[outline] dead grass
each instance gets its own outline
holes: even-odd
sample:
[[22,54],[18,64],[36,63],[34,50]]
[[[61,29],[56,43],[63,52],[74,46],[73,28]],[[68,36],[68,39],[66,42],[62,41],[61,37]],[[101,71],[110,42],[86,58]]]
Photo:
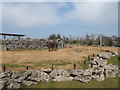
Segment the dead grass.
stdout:
[[[53,65],[54,63],[54,67],[56,68],[60,68],[69,69],[73,68],[73,64],[76,63],[77,65],[78,63],[77,68],[81,68],[80,62],[81,64],[82,62],[82,61],[86,59],[88,55],[97,54],[101,52],[101,49],[105,50],[118,51],[118,48],[112,47],[101,47],[103,48],[98,47],[94,47],[80,46],[72,46],[72,48],[58,49],[60,50],[56,51],[48,52],[48,50],[31,50],[15,51],[4,51],[0,52],[1,54],[2,52],[2,64],[8,64],[12,65],[16,64],[19,65],[28,65],[38,69],[43,68],[50,68],[52,63]],[[76,50],[77,48],[81,49],[82,52],[76,52],[75,48]],[[16,68],[20,68],[24,69],[22,67],[18,67]]]

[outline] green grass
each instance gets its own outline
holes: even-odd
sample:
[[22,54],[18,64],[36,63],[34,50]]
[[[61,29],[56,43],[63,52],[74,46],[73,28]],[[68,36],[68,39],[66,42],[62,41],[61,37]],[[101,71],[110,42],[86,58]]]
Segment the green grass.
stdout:
[[119,65],[120,65],[120,56],[113,56],[115,57],[112,57],[106,61],[108,61],[108,64]]
[[26,62],[24,63],[28,64],[32,63],[33,65],[33,66],[37,67],[46,66],[50,66],[50,68],[52,64],[55,66],[64,66],[69,64],[73,64],[70,62],[65,61],[61,60],[57,60],[55,61],[53,60],[48,60],[50,61],[46,61],[34,62]]
[[0,63],[0,66],[12,67],[10,68],[15,67],[26,67],[26,65],[22,65],[14,64],[10,65],[12,64],[3,64],[1,65]]
[[52,81],[47,83],[45,82],[40,82],[35,85],[31,86],[21,86],[21,88],[118,88],[118,78],[107,78],[103,81],[101,82],[95,81],[97,80],[92,80],[88,83],[84,83],[77,81],[71,81],[57,82]]

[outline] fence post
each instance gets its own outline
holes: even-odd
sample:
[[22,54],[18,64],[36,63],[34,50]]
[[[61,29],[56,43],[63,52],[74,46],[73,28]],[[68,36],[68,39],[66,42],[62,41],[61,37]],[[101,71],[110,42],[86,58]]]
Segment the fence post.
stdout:
[[85,61],[87,60],[84,60],[84,64],[85,66],[87,62]]
[[75,70],[77,65],[76,64],[73,65],[74,67]]
[[52,71],[54,68],[53,67],[53,63],[52,66]]
[[27,65],[26,69],[28,70],[29,68]]
[[88,60],[90,60],[90,56],[88,54]]
[[6,71],[6,67],[4,65],[3,67],[3,71],[5,72]]
[[95,54],[93,54],[93,57],[95,57]]

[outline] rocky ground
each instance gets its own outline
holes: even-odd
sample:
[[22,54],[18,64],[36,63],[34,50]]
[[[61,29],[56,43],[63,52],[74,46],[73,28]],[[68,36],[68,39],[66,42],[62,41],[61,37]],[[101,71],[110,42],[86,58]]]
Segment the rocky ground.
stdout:
[[74,69],[67,71],[69,70],[61,69],[48,69],[34,70],[30,69],[23,73],[21,73],[18,71],[9,71],[1,72],[0,75],[0,87],[3,88],[3,87],[10,88],[20,88],[21,84],[22,85],[30,86],[38,83],[39,82],[43,81],[47,82],[54,81],[60,82],[61,81],[72,81],[74,80],[79,81],[84,83],[88,83],[93,79],[98,80],[96,81],[100,82],[105,80],[105,78],[114,77],[120,77],[120,75],[119,70],[120,70],[119,66],[110,64],[107,64],[107,59],[113,57],[111,56],[116,56],[119,54],[116,52],[111,51],[107,50],[109,51],[103,52],[97,55],[97,57],[93,57],[90,62],[89,67],[89,68],[84,70],[80,69]]

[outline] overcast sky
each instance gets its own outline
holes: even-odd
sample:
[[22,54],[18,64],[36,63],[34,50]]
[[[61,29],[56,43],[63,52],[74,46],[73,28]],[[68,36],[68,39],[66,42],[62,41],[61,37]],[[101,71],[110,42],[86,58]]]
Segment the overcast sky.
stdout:
[[70,35],[78,37],[79,36],[83,36],[87,33],[90,34],[92,33],[97,35],[99,34],[103,34],[108,36],[117,35],[118,35],[118,3],[116,2],[25,2],[6,2],[2,3],[2,32],[11,33],[17,33],[24,34],[27,36],[25,37],[38,38],[45,38],[54,33],[56,34],[60,33],[59,34],[67,36],[71,36]]

